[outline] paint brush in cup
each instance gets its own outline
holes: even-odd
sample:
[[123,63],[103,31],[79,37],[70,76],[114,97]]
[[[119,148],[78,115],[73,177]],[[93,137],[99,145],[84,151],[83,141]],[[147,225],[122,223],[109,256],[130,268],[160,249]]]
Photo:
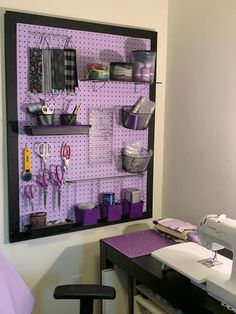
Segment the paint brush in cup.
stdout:
[[76,120],[77,115],[79,112],[81,107],[81,103],[79,106],[76,105],[72,113],[67,125],[69,125],[73,124],[73,121]]

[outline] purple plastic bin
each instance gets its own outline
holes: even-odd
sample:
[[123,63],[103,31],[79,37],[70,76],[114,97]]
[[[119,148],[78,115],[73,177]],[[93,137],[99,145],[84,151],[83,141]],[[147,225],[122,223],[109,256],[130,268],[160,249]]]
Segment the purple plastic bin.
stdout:
[[141,201],[138,203],[129,203],[129,202],[125,200],[122,202],[122,206],[123,214],[124,216],[130,218],[137,218],[142,216],[143,212],[143,207],[144,203],[145,202]]
[[106,219],[108,221],[112,221],[121,220],[122,210],[122,205],[119,203],[114,204],[116,205],[106,205],[102,204],[101,206],[101,210],[102,218]]
[[80,209],[77,207],[75,207],[75,213],[76,223],[81,224],[79,225],[85,226],[97,224],[98,218],[98,208],[96,208],[85,210]]
[[122,212],[122,208],[121,204],[114,204],[116,205],[111,205],[106,207],[107,215],[107,221],[111,221],[120,220],[121,218]]
[[122,125],[127,128],[130,129],[139,130],[143,130],[148,128],[150,120],[152,116],[152,113],[132,113],[132,109],[134,106],[132,107],[128,106],[124,106],[121,110]]
[[134,218],[141,217],[143,213],[143,206],[144,204],[142,200],[141,202],[132,204],[131,202],[130,205],[129,218]]

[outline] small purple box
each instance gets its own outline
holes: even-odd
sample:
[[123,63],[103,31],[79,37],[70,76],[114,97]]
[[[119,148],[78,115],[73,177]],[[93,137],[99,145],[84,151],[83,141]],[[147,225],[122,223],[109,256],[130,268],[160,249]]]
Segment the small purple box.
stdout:
[[75,215],[76,223],[77,223],[83,226],[92,225],[97,224],[98,218],[98,208],[89,209],[85,210],[80,209],[77,207],[75,207]]
[[143,213],[143,209],[144,203],[145,202],[141,201],[137,203],[131,203],[125,200],[122,202],[122,206],[123,214],[124,216],[130,218],[136,218],[141,217]]
[[119,203],[114,204],[116,205],[106,205],[102,204],[101,209],[102,217],[108,221],[112,221],[121,220],[122,210],[122,205]]

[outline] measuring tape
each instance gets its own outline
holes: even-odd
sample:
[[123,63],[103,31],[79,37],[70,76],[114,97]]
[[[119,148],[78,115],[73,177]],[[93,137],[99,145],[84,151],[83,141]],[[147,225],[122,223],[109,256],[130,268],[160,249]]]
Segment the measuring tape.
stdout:
[[22,179],[26,181],[30,181],[32,177],[31,168],[31,153],[29,148],[27,146],[24,150],[23,155],[24,153],[24,167],[22,175]]

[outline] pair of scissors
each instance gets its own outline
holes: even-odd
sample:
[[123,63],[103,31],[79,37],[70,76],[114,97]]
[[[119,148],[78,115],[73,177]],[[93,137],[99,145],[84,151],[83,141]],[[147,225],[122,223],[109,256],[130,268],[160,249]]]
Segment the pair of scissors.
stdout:
[[58,164],[59,165],[51,165],[50,168],[50,172],[51,176],[50,177],[52,182],[57,188],[57,194],[58,198],[57,199],[57,204],[60,211],[61,205],[61,188],[63,180],[63,170],[62,166]]
[[42,110],[42,113],[45,114],[53,114],[54,112],[54,108],[55,110],[54,105],[44,105],[41,110]]
[[71,148],[70,144],[65,143],[64,142],[62,146],[62,150],[61,154],[62,152],[63,166],[64,172],[67,172],[69,169],[69,162],[71,158]]
[[37,152],[39,156],[43,159],[43,167],[45,170],[46,166],[48,157],[51,156],[52,152],[52,148],[53,148],[52,144],[48,142],[41,142],[43,143],[39,143]]
[[28,199],[29,199],[29,203],[32,209],[33,212],[34,210],[33,201],[36,191],[36,186],[33,184],[27,184],[25,187],[25,193]]
[[41,185],[43,187],[44,203],[44,208],[46,208],[47,200],[48,185],[50,180],[50,171],[46,169],[44,169],[39,171],[39,175],[37,176],[37,180]]

